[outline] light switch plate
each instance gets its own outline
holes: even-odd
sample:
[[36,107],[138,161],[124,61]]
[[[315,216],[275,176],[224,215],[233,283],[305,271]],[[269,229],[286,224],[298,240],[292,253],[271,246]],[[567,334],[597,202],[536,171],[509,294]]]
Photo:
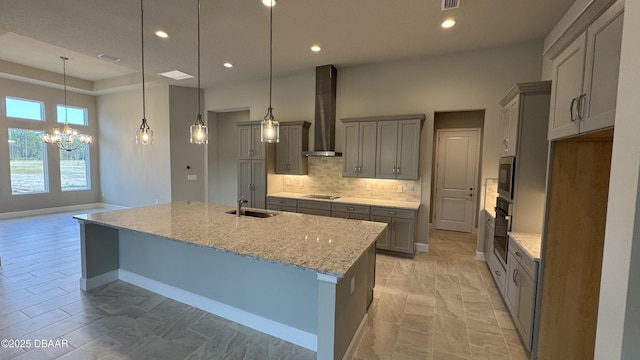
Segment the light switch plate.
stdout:
[[402,193],[403,191],[403,187],[402,185],[398,185],[397,190],[397,192]]
[[366,186],[366,190],[369,191],[371,190],[371,184],[367,183]]

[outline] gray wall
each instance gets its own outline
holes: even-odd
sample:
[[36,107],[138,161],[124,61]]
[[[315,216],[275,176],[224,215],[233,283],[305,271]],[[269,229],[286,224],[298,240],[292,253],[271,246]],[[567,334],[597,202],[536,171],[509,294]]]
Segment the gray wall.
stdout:
[[[499,157],[500,117],[499,101],[515,83],[540,80],[542,63],[541,56],[542,40],[515,45],[433,57],[425,57],[407,60],[338,68],[337,93],[337,118],[383,115],[425,113],[427,117],[421,133],[421,153],[420,175],[422,179],[422,203],[418,227],[418,242],[427,243],[429,221],[433,130],[434,112],[479,109],[485,109],[485,132],[483,150],[481,183],[487,178],[496,178]],[[274,112],[280,121],[290,121],[314,118],[315,73],[313,68],[301,74],[273,79],[273,99]],[[268,104],[268,82],[260,81],[209,88],[205,92],[206,108],[211,111],[234,108],[249,108],[251,119],[261,119]],[[336,130],[337,150],[342,150],[342,124],[338,120]],[[485,201],[481,192],[479,201]],[[310,136],[313,140],[313,125]]]
[[[198,89],[176,86],[169,86],[170,145],[171,173],[171,201],[206,201],[205,193],[207,178],[205,169],[207,145],[191,144],[190,139],[189,128],[195,121],[198,109]],[[209,136],[215,136],[213,130],[209,128]],[[195,176],[196,180],[189,180],[188,176]],[[205,114],[203,114],[203,121],[206,121]]]
[[238,179],[237,156],[238,139],[237,136],[237,122],[249,120],[249,110],[238,110],[240,111],[220,112],[209,112],[210,135],[211,139],[209,146],[208,161],[209,178],[208,185],[208,201],[212,203],[234,205],[238,197],[237,184]]
[[[62,192],[59,167],[59,148],[47,144],[47,163],[49,175],[49,189],[47,193],[17,195],[12,195],[11,190],[9,151],[8,144],[8,128],[17,128],[50,132],[55,128],[62,128],[61,124],[57,123],[56,112],[56,106],[64,103],[64,93],[62,89],[41,86],[28,83],[0,78],[0,213],[48,208],[99,202],[100,177],[99,172],[99,154],[100,140],[98,136],[98,117],[96,97],[73,92],[73,88],[68,88],[67,99],[67,105],[88,108],[88,127],[72,126],[92,136],[94,142],[89,148],[91,172],[90,170],[91,189],[69,192]],[[45,103],[45,121],[20,120],[6,117],[5,96],[41,101]]]
[[98,103],[100,148],[100,177],[103,202],[123,206],[140,206],[171,201],[170,135],[169,128],[169,86],[161,84],[146,84],[146,117],[151,128],[154,132],[154,143],[146,146],[135,144],[135,131],[140,125],[142,117],[142,92],[141,87],[116,93],[98,96]]

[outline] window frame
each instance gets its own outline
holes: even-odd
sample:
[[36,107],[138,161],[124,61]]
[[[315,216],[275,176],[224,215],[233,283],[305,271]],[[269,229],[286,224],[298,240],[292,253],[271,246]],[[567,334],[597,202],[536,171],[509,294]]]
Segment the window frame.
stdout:
[[88,116],[88,109],[84,107],[74,106],[61,104],[57,104],[55,110],[56,108],[56,122],[60,124],[64,124],[66,122],[61,120],[58,115],[59,115],[59,108],[63,108],[63,112],[65,107],[68,109],[82,110],[83,112],[83,123],[81,124],[69,121],[68,122],[68,117],[66,118],[67,122],[71,125],[78,126],[88,126],[89,121]]
[[[45,102],[37,100],[17,97],[11,96],[5,96],[4,105],[4,114],[6,118],[11,119],[24,120],[31,121],[35,121],[43,123],[46,122]],[[40,105],[40,119],[27,118],[23,117],[17,117],[9,115],[9,107],[7,103],[8,100],[12,100],[25,102],[36,103]]]
[[[9,146],[9,169],[10,183],[11,195],[14,196],[42,194],[50,193],[50,181],[48,161],[48,149],[45,143],[41,141],[40,143],[42,147],[42,164],[43,172],[42,170],[43,182],[43,191],[18,192],[14,191],[13,174],[11,166],[11,149]],[[18,130],[32,132],[36,133],[40,133],[40,138],[45,132],[44,130],[34,129],[27,129],[12,127],[7,127],[7,136],[13,130]]]

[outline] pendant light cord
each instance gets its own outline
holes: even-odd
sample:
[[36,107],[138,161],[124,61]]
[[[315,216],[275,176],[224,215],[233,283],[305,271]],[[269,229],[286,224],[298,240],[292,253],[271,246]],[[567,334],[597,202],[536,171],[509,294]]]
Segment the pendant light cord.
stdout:
[[269,65],[270,69],[269,90],[269,111],[271,114],[272,104],[272,51],[273,47],[272,34],[272,28],[273,18],[272,14],[273,10],[273,2],[271,7],[270,5],[270,60]]
[[198,25],[197,34],[197,59],[198,93],[198,123],[202,123],[201,116],[201,96],[200,92],[201,86],[201,77],[200,73],[201,69],[200,41],[200,23],[201,11],[200,0],[198,0],[198,12],[197,27]]
[[68,59],[67,57],[61,56],[61,58],[63,61],[63,80],[64,94],[65,114],[65,123],[69,122],[68,121],[68,116],[67,95],[67,88],[66,67],[66,62]]
[[144,52],[144,15],[143,0],[140,1],[141,13],[141,43],[142,75],[142,89],[143,119],[143,123],[141,127],[145,126],[148,127],[146,123],[146,116],[145,85]]

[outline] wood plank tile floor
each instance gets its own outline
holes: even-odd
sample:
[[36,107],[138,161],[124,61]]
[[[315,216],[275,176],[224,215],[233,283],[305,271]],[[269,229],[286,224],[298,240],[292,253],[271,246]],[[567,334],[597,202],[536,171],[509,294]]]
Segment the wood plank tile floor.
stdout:
[[[79,227],[70,212],[0,221],[0,339],[16,339],[31,340],[30,348],[0,348],[0,360],[81,359],[315,359],[315,353],[200,310],[126,283],[118,281],[86,293],[79,290],[80,265],[79,248]],[[475,260],[475,237],[467,234],[431,231],[430,254],[420,254],[411,260],[382,255],[378,256],[375,294],[368,324],[353,359],[527,359],[506,309],[485,264]],[[42,347],[42,340],[54,340],[46,345],[61,345]]]

